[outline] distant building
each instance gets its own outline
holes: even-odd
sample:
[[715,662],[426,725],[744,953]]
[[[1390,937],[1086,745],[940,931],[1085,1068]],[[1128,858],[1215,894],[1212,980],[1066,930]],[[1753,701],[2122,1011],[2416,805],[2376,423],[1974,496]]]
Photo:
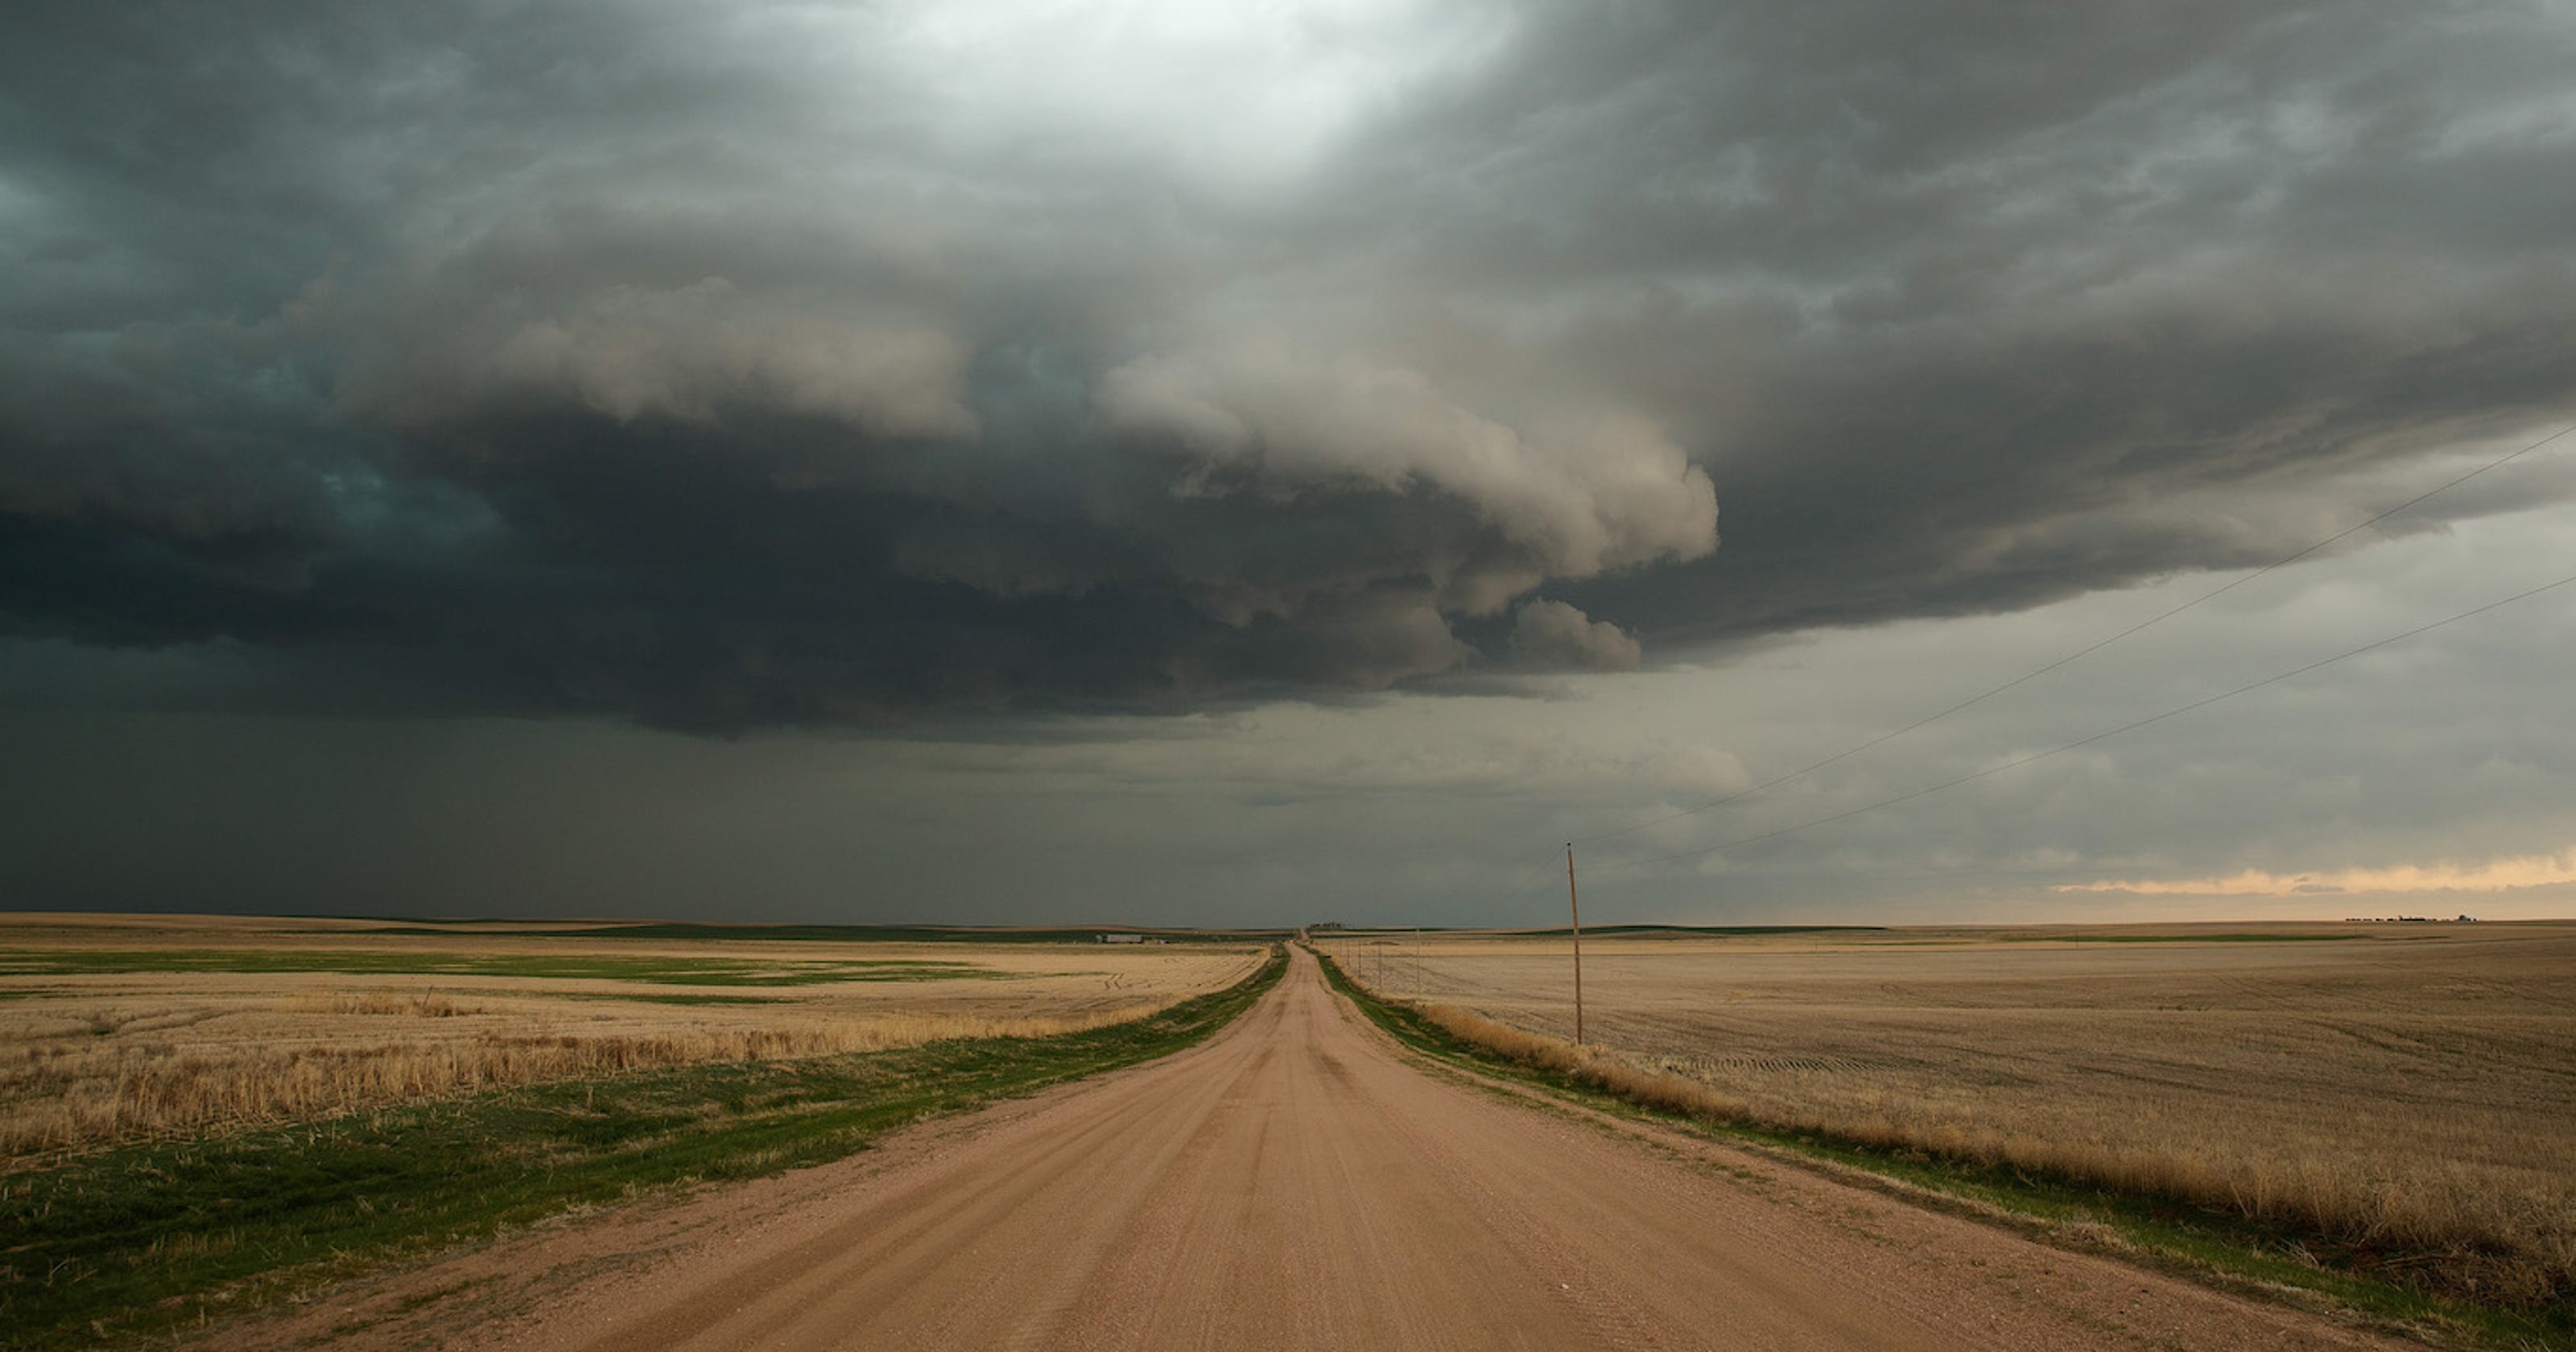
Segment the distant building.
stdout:
[[1105,932],[1098,935],[1098,942],[1106,944],[1140,944],[1145,942],[1145,936],[1137,933],[1109,933]]

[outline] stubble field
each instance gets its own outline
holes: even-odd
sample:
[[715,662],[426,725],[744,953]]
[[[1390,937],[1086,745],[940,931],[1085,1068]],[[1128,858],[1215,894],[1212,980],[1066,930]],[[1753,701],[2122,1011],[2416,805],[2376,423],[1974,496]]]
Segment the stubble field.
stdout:
[[624,937],[612,928],[405,925],[356,921],[15,915],[0,918],[0,1169],[116,1144],[328,1117],[361,1109],[552,1080],[703,1063],[761,1061],[905,1047],[952,1037],[1044,1036],[1125,1022],[1242,980],[1263,954],[1250,946],[860,941]]
[[[1621,1067],[1716,1114],[2200,1203],[2327,1237],[2363,1265],[2493,1302],[2557,1302],[2576,1292],[2576,924],[2261,925],[2093,929],[1835,931],[1731,937],[1588,937],[1584,946],[1587,1037]],[[1375,988],[1550,1038],[1572,1036],[1572,975],[1564,936],[1388,936],[1328,941]]]

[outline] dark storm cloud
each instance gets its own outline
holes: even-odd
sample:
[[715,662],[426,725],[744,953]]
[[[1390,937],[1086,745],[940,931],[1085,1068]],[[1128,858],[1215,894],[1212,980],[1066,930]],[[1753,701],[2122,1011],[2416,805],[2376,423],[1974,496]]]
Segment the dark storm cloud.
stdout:
[[2576,111],[2562,94],[2571,25],[2546,9],[2494,6],[1387,6],[1200,21],[1142,10],[1112,31],[1069,10],[427,4],[376,9],[127,5],[13,9],[0,83],[0,628],[94,644],[230,643],[287,657],[285,704],[617,712],[676,727],[880,721],[931,708],[1143,708],[1453,682],[1481,671],[1621,668],[1677,645],[1819,625],[2005,608],[2172,571],[2257,562],[2399,496],[2408,456],[2563,412],[2576,370]]

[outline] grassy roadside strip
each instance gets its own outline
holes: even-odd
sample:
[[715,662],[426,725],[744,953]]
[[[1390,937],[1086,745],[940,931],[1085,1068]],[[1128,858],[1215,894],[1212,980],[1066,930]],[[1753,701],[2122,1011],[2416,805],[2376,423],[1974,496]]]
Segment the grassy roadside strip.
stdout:
[[1049,1038],[959,1039],[892,1051],[764,1063],[711,1065],[529,1087],[203,1141],[132,1147],[0,1179],[0,1348],[45,1349],[131,1342],[186,1331],[376,1269],[572,1210],[609,1205],[702,1182],[756,1177],[848,1156],[889,1128],[1166,1055],[1210,1037],[1276,984],[1287,965],[1277,951],[1242,983],[1129,1023]]
[[2486,1349],[2576,1349],[2576,1308],[2565,1302],[2537,1310],[2505,1308],[2419,1292],[2371,1276],[2320,1264],[2312,1255],[2322,1247],[2312,1236],[2164,1200],[2129,1196],[2028,1171],[1947,1160],[1917,1151],[1886,1150],[1812,1131],[1791,1131],[1644,1102],[1572,1072],[1519,1059],[1460,1038],[1421,1015],[1409,1003],[1381,999],[1354,984],[1328,957],[1316,953],[1330,986],[1397,1041],[1434,1061],[1547,1093],[1597,1111],[1672,1126],[1718,1140],[1758,1146],[1796,1162],[1864,1173],[1900,1192],[2055,1243],[2119,1256],[2234,1290],[2328,1304],[2396,1332]]

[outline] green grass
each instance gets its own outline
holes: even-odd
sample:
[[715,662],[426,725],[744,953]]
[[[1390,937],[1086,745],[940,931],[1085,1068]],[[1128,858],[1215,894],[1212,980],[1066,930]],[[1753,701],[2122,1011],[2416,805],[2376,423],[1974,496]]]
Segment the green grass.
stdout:
[[1277,952],[1253,977],[1134,1022],[1052,1038],[961,1039],[887,1052],[765,1064],[708,1066],[547,1085],[206,1140],[126,1148],[0,1179],[0,1345],[27,1351],[147,1340],[452,1245],[475,1242],[554,1214],[703,1182],[754,1177],[844,1157],[894,1126],[1166,1055],[1210,1036],[1277,982],[1286,965]]
[[2285,1287],[2323,1297],[2376,1322],[2414,1334],[2436,1331],[2456,1343],[2515,1352],[2543,1349],[2576,1350],[2576,1303],[2565,1300],[2537,1309],[2505,1308],[2411,1289],[2350,1266],[2361,1257],[2315,1235],[2157,1198],[2134,1197],[2021,1169],[1976,1165],[1912,1151],[1883,1150],[1816,1132],[1795,1132],[1641,1106],[1560,1072],[1524,1063],[1460,1040],[1402,1003],[1379,1000],[1351,983],[1330,958],[1317,953],[1329,984],[1399,1042],[1435,1060],[1529,1087],[1608,1113],[1673,1126],[1707,1137],[1768,1147],[1796,1158],[1857,1170],[1900,1182],[1984,1220],[1997,1218],[2044,1239],[2079,1225],[2104,1226],[2129,1246],[2128,1256],[2164,1270],[2258,1293]]
[[197,972],[262,973],[327,972],[378,975],[496,976],[541,979],[590,979],[687,986],[782,987],[853,981],[912,981],[958,979],[1007,979],[1012,975],[956,961],[858,959],[771,961],[717,958],[445,953],[359,950],[228,949],[112,951],[68,949],[0,950],[0,975],[58,975]]

